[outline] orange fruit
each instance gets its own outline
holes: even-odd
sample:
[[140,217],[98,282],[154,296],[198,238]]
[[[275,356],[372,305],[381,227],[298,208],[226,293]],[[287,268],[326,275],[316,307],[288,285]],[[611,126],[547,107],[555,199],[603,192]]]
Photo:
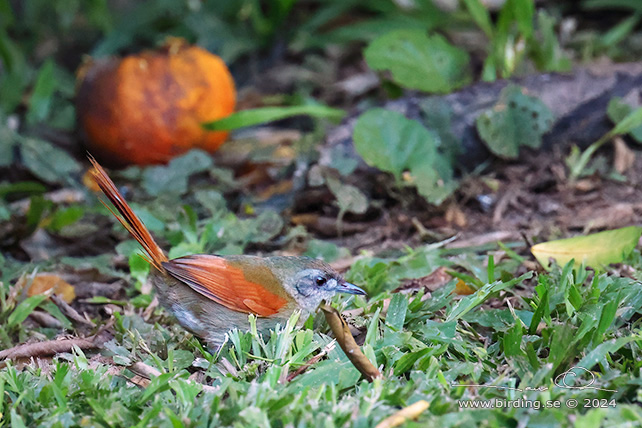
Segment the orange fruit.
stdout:
[[233,79],[227,67],[221,58],[201,48],[188,45],[183,39],[171,38],[162,49],[119,58],[109,58],[91,62],[80,68],[78,75],[79,82],[76,100],[77,113],[79,125],[85,137],[89,151],[104,162],[120,165],[133,164],[142,165],[163,163],[193,148],[199,148],[209,152],[217,150],[226,140],[228,133],[224,131],[207,131],[202,128],[202,123],[226,117],[234,111],[236,100],[236,92]]

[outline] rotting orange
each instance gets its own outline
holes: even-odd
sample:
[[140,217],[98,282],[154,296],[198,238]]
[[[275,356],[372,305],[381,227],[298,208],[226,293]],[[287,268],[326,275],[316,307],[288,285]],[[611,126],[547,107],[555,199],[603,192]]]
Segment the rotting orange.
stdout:
[[226,140],[228,133],[224,131],[207,131],[202,128],[202,123],[226,117],[234,111],[236,100],[236,92],[233,79],[227,67],[221,58],[201,48],[189,45],[182,39],[172,38],[160,49],[120,58],[110,58],[93,61],[80,68],[78,75],[79,82],[76,103],[79,124],[92,154],[106,162],[118,165],[136,164],[141,165],[164,163],[192,148],[199,148],[213,153]]

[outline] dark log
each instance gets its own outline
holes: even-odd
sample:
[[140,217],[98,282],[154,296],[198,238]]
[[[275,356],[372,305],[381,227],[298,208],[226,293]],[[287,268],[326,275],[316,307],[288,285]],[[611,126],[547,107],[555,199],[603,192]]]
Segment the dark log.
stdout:
[[[470,170],[493,157],[478,135],[475,126],[475,120],[482,112],[496,104],[502,89],[511,84],[516,84],[526,89],[529,94],[542,100],[551,110],[554,116],[553,130],[544,135],[541,150],[549,150],[554,146],[575,144],[584,148],[598,139],[613,127],[606,114],[607,105],[613,97],[626,97],[637,101],[642,83],[642,63],[595,65],[591,67],[577,68],[571,74],[549,73],[528,76],[516,79],[496,81],[491,83],[481,82],[451,94],[440,96],[430,96],[412,93],[393,101],[386,102],[382,107],[399,112],[410,118],[426,124],[426,114],[420,106],[428,100],[434,105],[447,105],[452,109],[451,130],[461,149],[456,165],[465,170]],[[352,143],[352,133],[355,122],[363,110],[354,112],[339,126],[329,133],[322,151],[320,164],[332,167],[332,157],[339,147],[346,156],[359,158]],[[361,162],[361,168],[368,168]]]

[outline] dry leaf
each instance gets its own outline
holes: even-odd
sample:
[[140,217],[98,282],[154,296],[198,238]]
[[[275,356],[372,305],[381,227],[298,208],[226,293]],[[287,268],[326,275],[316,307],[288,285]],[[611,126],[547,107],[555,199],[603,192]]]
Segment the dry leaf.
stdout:
[[635,161],[635,153],[627,145],[621,137],[615,137],[614,140],[614,168],[618,173],[622,174],[628,170],[632,167]]
[[381,378],[382,376],[378,369],[373,365],[363,353],[355,341],[347,324],[336,309],[325,303],[322,303],[320,308],[324,313],[326,319],[338,343],[348,358],[367,380],[371,382],[376,378]]
[[464,228],[468,225],[468,221],[465,214],[462,210],[458,205],[453,203],[449,205],[446,211],[445,215],[445,219],[450,225],[454,225],[460,228]]
[[424,400],[420,400],[413,404],[404,408],[377,424],[376,428],[391,428],[396,427],[402,424],[411,419],[415,419],[422,413],[429,408],[430,404]]
[[82,182],[85,187],[91,191],[95,193],[101,192],[100,191],[100,189],[89,169],[83,174],[82,178]]
[[455,288],[454,293],[458,295],[469,295],[474,294],[476,290],[472,288],[466,283],[460,279],[458,279]]
[[[60,295],[66,303],[70,303],[76,298],[74,287],[57,275],[53,274],[46,274],[37,274],[33,279],[27,293],[29,297],[46,293],[49,290],[53,290],[53,293]],[[21,288],[28,284],[24,282],[18,284]],[[28,278],[23,277],[18,281],[28,281]]]

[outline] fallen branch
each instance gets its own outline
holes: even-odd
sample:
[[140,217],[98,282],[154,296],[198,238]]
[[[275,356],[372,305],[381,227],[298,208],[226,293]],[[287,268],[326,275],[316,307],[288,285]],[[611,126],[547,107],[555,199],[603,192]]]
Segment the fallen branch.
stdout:
[[100,348],[101,347],[92,340],[84,338],[71,338],[69,339],[53,340],[42,342],[23,344],[18,345],[12,348],[0,351],[0,360],[7,359],[12,359],[27,358],[54,355],[60,353],[67,352],[71,352],[75,346],[83,350]]

